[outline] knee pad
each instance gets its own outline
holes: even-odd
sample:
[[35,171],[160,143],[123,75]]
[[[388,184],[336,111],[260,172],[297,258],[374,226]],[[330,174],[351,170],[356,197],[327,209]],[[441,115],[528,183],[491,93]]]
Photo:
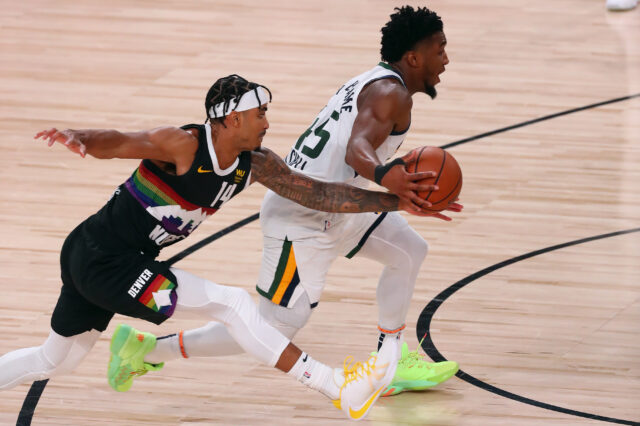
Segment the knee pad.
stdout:
[[67,374],[73,372],[86,356],[100,337],[101,333],[96,330],[92,330],[69,338],[60,336],[52,331],[48,339],[39,349],[38,356],[43,362],[43,364],[51,376]]
[[292,339],[299,329],[301,329],[307,322],[311,314],[311,309],[308,297],[304,292],[298,299],[293,306],[289,308],[275,304],[267,298],[260,296],[259,307],[260,314],[268,323],[278,330],[288,338]]
[[399,247],[409,257],[412,268],[419,268],[426,256],[428,252],[428,244],[417,232],[410,227],[408,225],[394,236],[392,242]]
[[381,224],[381,225],[374,230],[360,252],[362,256],[378,261],[386,266],[394,269],[409,270],[418,270],[428,251],[428,246],[426,241],[414,230],[409,226],[405,219],[398,215],[389,214]]
[[47,352],[45,345],[38,347],[35,353],[36,362],[38,366],[37,370],[41,372],[41,379],[47,378],[59,375],[64,375],[70,373],[75,369],[76,365],[68,365],[65,361],[66,358],[62,357],[55,357],[55,353],[53,358],[52,354]]
[[417,238],[416,238],[414,243],[416,247],[411,251],[414,255],[415,259],[419,260],[420,264],[422,262],[428,253],[429,247],[427,241],[425,240],[418,234],[414,232]]
[[255,306],[251,297],[247,291],[241,288],[228,286],[222,286],[208,282],[211,284],[206,286],[206,294],[209,303],[213,303],[212,307],[216,306],[215,310],[221,314],[222,314],[221,307],[229,315],[231,312],[238,313],[252,310],[250,305]]
[[248,292],[244,289],[236,287],[229,287],[224,290],[227,294],[229,299],[230,305],[239,309],[240,308],[249,304],[253,305],[254,303],[251,297]]

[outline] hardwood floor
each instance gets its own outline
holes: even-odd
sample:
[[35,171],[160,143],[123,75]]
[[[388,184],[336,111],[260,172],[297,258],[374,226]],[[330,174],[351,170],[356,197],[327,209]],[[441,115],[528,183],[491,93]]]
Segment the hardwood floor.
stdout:
[[[47,127],[140,129],[204,121],[203,99],[209,86],[219,77],[235,72],[269,87],[275,95],[268,111],[271,127],[263,143],[283,156],[331,96],[346,80],[378,63],[380,31],[394,5],[378,0],[303,2],[290,1],[130,1],[1,0],[0,9],[0,211],[0,354],[44,342],[59,289],[59,251],[65,237],[80,221],[100,208],[137,165],[137,161],[81,159],[59,146],[49,149],[32,135]],[[445,358],[458,361],[463,372],[497,388],[542,403],[612,419],[640,423],[640,231],[557,249],[501,268],[467,284],[442,303],[429,326],[434,345]],[[438,293],[475,272],[526,253],[575,240],[640,227],[640,96],[538,122],[451,147],[464,172],[463,211],[451,222],[408,217],[410,224],[430,243],[430,252],[419,274],[405,338],[415,348],[416,323],[422,310]],[[640,9],[618,13],[606,12],[604,0],[449,2],[434,0],[428,4],[444,18],[450,62],[434,101],[415,95],[411,130],[401,152],[423,145],[442,145],[570,109],[640,93]],[[118,316],[74,375],[54,378],[48,384],[34,416],[33,425],[342,424],[348,421],[328,400],[277,371],[260,365],[247,355],[178,361],[137,381],[130,393],[113,393],[105,379],[109,337],[122,318]],[[383,425],[597,425],[601,420],[530,405],[480,388],[457,377],[432,390],[381,399],[364,422]],[[294,342],[323,362],[339,367],[347,354],[363,358],[376,344],[375,286],[382,266],[358,258],[338,260],[331,269],[321,304]],[[258,222],[253,222],[180,261],[177,266],[220,283],[244,287],[253,294],[263,245]],[[189,241],[166,249],[161,258],[168,258],[201,239],[258,211],[265,189],[255,184],[203,225]],[[0,394],[0,424],[14,424],[29,386],[22,385]],[[202,322],[170,320],[160,327],[130,319],[128,323],[158,334],[199,326]]]

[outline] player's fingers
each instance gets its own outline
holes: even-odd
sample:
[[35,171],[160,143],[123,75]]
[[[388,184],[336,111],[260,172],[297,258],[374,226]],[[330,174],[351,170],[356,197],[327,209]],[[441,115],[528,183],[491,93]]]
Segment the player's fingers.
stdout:
[[59,131],[55,128],[48,129],[50,130],[45,131],[45,136],[46,138],[50,138],[53,134],[58,132]]
[[[55,132],[51,132],[48,136],[49,139],[48,146],[52,146],[55,142],[62,138],[66,138],[62,133],[56,130]],[[62,141],[61,141],[59,142],[64,142]]]
[[420,200],[425,203],[423,204],[422,204],[416,214],[420,216],[433,216],[434,214],[433,210],[431,209],[432,205],[431,203],[424,200]]
[[447,210],[458,212],[462,211],[463,207],[463,205],[456,203],[451,203],[447,208]]
[[408,213],[417,216],[424,217],[428,217],[434,215],[430,212],[420,211],[408,211]]
[[55,136],[59,133],[56,131],[50,130],[45,137],[45,140],[47,140],[47,145],[50,147],[55,143],[57,136]]
[[39,132],[34,136],[34,139],[37,139],[45,135],[47,132],[48,131],[44,130]]
[[59,131],[55,136],[56,136],[56,141],[62,143],[67,146],[73,143],[74,144],[72,136],[71,136],[63,131]]
[[433,213],[433,217],[443,220],[447,221],[451,221],[452,219],[449,217],[443,214],[439,213],[435,213],[434,215]]
[[416,161],[417,155],[416,151],[415,149],[410,151],[400,158],[407,164],[410,164]]
[[408,197],[410,202],[414,205],[418,206],[420,208],[428,208],[432,206],[432,203],[420,197],[415,193],[414,192],[410,192]]
[[412,200],[405,198],[401,198],[401,202],[399,206],[401,210],[404,210],[410,212],[417,212],[421,210],[420,206],[412,201]]
[[46,140],[47,139],[49,134],[51,131],[51,129],[47,130],[44,130],[37,133],[34,137],[36,139],[41,138],[44,140]]
[[425,192],[436,191],[440,188],[436,185],[430,184],[423,184],[413,183],[408,185],[409,189],[416,192]]
[[401,157],[406,164],[414,164],[417,160],[419,157],[419,155],[422,150],[422,148],[414,148]]
[[436,172],[434,171],[424,171],[426,172],[408,173],[407,172],[406,178],[411,181],[415,181],[430,178],[432,178],[436,176]]
[[75,145],[78,144],[72,140],[74,139],[63,131],[57,131],[52,137],[52,142],[50,143],[58,142],[70,148],[71,145]]
[[401,198],[400,209],[406,211],[412,215],[421,216],[432,216],[433,212],[429,208],[431,207],[431,203],[421,199],[417,200],[422,203],[422,206],[417,206],[414,202],[410,201],[405,198]]

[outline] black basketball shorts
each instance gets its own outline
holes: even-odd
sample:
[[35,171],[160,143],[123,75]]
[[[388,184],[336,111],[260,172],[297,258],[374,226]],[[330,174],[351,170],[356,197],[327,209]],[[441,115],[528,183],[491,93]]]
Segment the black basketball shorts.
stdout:
[[63,284],[59,298],[51,319],[51,327],[58,334],[68,337],[94,329],[104,331],[115,313],[146,320],[159,325],[172,315],[177,301],[177,280],[165,262],[155,261],[154,257],[133,249],[124,248],[115,251],[113,247],[106,249],[99,239],[87,232],[81,223],[66,239],[61,252],[61,276]]

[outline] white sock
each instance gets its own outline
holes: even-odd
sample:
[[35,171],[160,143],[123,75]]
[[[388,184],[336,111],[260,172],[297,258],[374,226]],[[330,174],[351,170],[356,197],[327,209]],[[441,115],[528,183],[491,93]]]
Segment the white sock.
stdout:
[[378,340],[377,351],[379,351],[385,339],[393,338],[399,340],[401,343],[402,339],[402,333],[405,327],[404,323],[402,326],[394,330],[388,330],[378,326],[379,333],[380,332]]
[[335,370],[313,359],[307,354],[303,352],[295,364],[287,374],[292,376],[305,385],[312,389],[319,391],[332,400],[338,399],[340,394],[340,388],[336,380],[340,380],[340,375],[336,374]]
[[165,336],[159,337],[157,339],[155,348],[145,356],[144,361],[153,364],[158,364],[167,361],[178,359],[183,357],[180,348],[179,337],[178,333]]

